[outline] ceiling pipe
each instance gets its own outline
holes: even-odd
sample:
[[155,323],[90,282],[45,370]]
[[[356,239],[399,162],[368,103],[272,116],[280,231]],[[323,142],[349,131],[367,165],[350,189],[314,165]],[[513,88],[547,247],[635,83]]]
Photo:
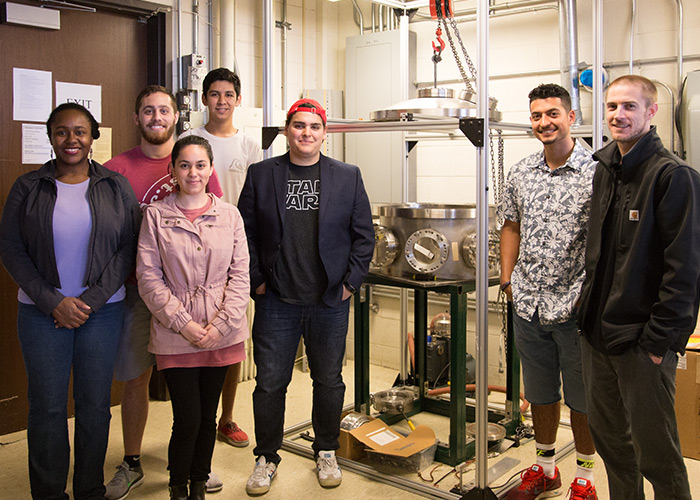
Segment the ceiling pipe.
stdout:
[[198,42],[199,34],[199,4],[198,0],[192,0],[193,18],[193,37],[192,48],[193,46],[192,54],[199,54],[199,46]]
[[679,31],[678,38],[678,87],[679,91],[682,85],[684,72],[683,71],[683,37],[684,33],[683,22],[683,5],[682,0],[676,0],[678,11],[678,27]]
[[632,9],[630,26],[629,41],[629,74],[633,74],[634,70],[634,35],[636,23],[637,11],[637,4],[636,0],[632,0],[632,4],[631,5]]
[[575,112],[575,119],[574,126],[580,126],[583,122],[580,101],[578,66],[578,44],[576,0],[559,0],[559,29],[560,51],[561,83],[563,87],[567,89],[571,97],[571,104],[572,108]]
[[671,118],[670,123],[671,123],[670,146],[670,151],[675,152],[675,111],[676,113],[675,95],[671,87],[665,83],[661,81],[653,79],[652,81],[658,86],[660,86],[665,89],[668,93],[670,97],[671,101]]
[[[353,18],[358,25],[360,30],[360,35],[364,34],[364,30],[363,17],[362,11],[356,0],[352,0],[354,9],[353,12]],[[357,17],[359,17],[359,23],[357,18]]]
[[235,7],[234,0],[221,0],[220,5],[220,36],[219,63],[221,67],[225,67],[234,70],[235,66],[235,53],[234,49],[235,41]]
[[184,89],[184,81],[182,68],[183,64],[182,57],[182,0],[178,0],[177,3],[177,60],[178,86],[179,90]]
[[214,59],[215,58],[214,41],[214,13],[213,0],[208,0],[207,5],[208,12],[207,13],[207,18],[209,22],[207,24],[208,50],[208,68],[211,69],[217,66]]

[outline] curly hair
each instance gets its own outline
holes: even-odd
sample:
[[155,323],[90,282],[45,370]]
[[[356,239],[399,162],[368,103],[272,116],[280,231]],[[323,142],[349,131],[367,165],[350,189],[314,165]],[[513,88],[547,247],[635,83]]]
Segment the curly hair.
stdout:
[[563,87],[559,85],[551,83],[544,83],[534,88],[528,95],[529,103],[532,103],[534,100],[552,98],[559,98],[562,104],[567,111],[571,111],[571,98],[569,92]]

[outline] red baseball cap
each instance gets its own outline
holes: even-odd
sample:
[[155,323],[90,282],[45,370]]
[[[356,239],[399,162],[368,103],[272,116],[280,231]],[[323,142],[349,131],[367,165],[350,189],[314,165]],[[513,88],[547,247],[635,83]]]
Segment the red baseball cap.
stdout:
[[326,116],[326,112],[322,106],[315,100],[306,98],[295,101],[289,109],[287,116],[287,121],[295,113],[299,111],[304,112],[308,112],[313,113],[319,115],[322,120],[325,126],[327,121]]

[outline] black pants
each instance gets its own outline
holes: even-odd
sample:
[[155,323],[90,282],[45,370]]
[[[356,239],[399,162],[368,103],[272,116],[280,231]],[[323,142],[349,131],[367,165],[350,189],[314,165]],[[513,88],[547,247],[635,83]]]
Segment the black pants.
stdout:
[[173,412],[173,427],[168,452],[168,468],[170,472],[170,486],[187,484],[188,479],[192,481],[204,481],[208,479],[216,435],[216,415],[221,391],[228,367],[173,368],[162,370],[170,393]]
[[620,355],[610,356],[598,352],[584,339],[581,343],[583,373],[588,405],[588,421],[597,451],[605,463],[611,500],[641,500],[645,499],[643,481],[644,477],[653,484],[655,500],[691,500],[691,494],[686,468],[681,453],[674,408],[675,396],[675,376],[678,357],[675,352],[667,351],[661,364],[657,366],[651,360],[648,353],[636,344]]

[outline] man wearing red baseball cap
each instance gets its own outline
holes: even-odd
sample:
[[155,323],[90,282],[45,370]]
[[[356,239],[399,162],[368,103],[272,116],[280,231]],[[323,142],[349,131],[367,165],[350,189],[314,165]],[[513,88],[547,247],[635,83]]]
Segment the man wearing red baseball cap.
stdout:
[[311,99],[301,99],[293,104],[287,114],[285,132],[289,145],[289,153],[251,165],[237,205],[244,219],[250,255],[251,294],[256,303],[252,337],[257,374],[253,397],[256,441],[256,464],[246,486],[247,494],[267,493],[281,459],[278,452],[282,444],[286,393],[292,375],[298,344],[303,337],[313,383],[312,423],[315,437],[313,445],[319,483],[324,487],[337,487],[343,478],[334,454],[338,446],[339,428],[345,389],[341,374],[343,357],[345,352],[350,297],[361,285],[367,273],[374,246],[374,233],[369,202],[358,167],[328,158],[320,152],[326,133],[326,112],[319,103]]

